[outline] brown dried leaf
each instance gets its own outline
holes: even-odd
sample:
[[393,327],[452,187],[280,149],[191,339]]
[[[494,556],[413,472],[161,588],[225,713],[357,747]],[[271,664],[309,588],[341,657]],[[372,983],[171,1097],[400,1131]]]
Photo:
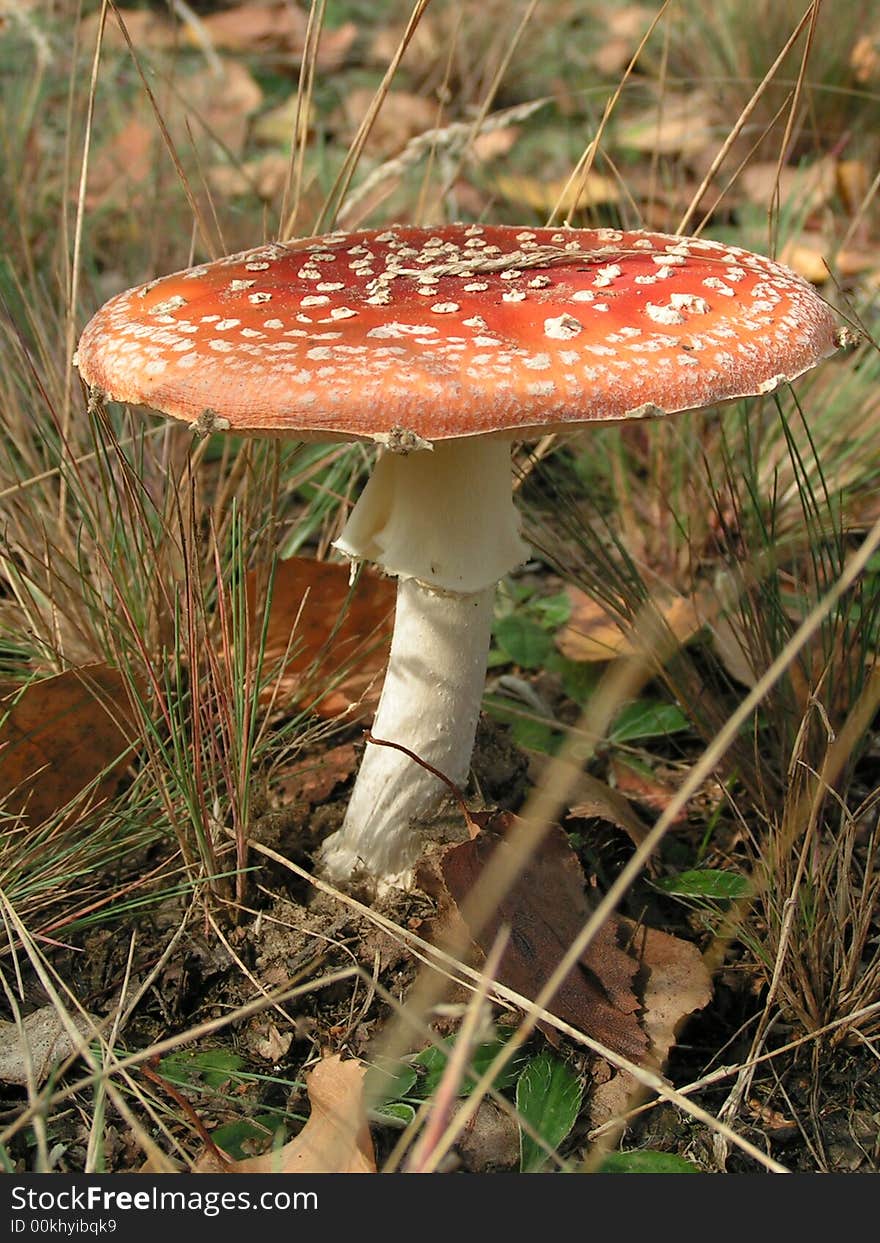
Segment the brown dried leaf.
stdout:
[[92,781],[101,778],[89,799],[93,805],[113,796],[126,769],[135,735],[123,675],[104,664],[87,666],[17,688],[0,687],[0,800],[5,799],[8,812],[24,812],[34,826],[47,820],[80,795]]
[[279,152],[269,152],[262,156],[239,165],[229,164],[218,164],[207,169],[206,177],[211,190],[222,198],[253,195],[270,204],[279,197],[287,180],[289,171],[289,159]]
[[276,1024],[271,1020],[267,1020],[264,1028],[261,1034],[251,1041],[251,1046],[258,1055],[265,1060],[274,1063],[280,1062],[288,1053],[293,1040],[293,1031],[280,1032]]
[[[136,50],[158,50],[173,47],[177,37],[174,26],[161,15],[146,9],[126,9],[121,7],[106,20],[102,46],[105,51],[127,51],[127,45],[116,16],[121,19]],[[102,15],[97,12],[83,19],[80,28],[80,41],[85,48],[92,48],[96,40]]]
[[219,1166],[209,1159],[203,1158],[196,1171],[203,1173],[223,1172],[232,1174],[273,1173],[285,1174],[358,1173],[376,1173],[376,1160],[364,1103],[364,1079],[367,1067],[355,1059],[345,1061],[335,1055],[323,1059],[305,1078],[311,1105],[311,1114],[301,1132],[281,1149]]
[[628,801],[619,791],[586,773],[580,773],[573,797],[575,801],[570,805],[565,821],[598,818],[614,825],[625,833],[637,847],[644,841],[648,831],[633,810]]
[[[645,979],[643,1002],[642,1022],[650,1040],[650,1061],[657,1071],[662,1069],[675,1042],[676,1034],[687,1017],[706,1006],[712,998],[711,977],[697,946],[658,930],[640,927],[627,920],[621,920],[622,927],[629,928]],[[621,1070],[597,1082],[590,1099],[590,1120],[594,1128],[624,1114],[629,1104],[642,1093],[638,1082],[629,1072]]]
[[[499,982],[528,998],[535,998],[589,917],[582,870],[561,827],[554,826],[515,884],[475,939],[483,954],[487,953],[503,926],[511,930],[497,973]],[[626,1056],[637,1060],[646,1052],[647,1040],[638,1019],[639,1004],[633,989],[638,963],[618,945],[619,920],[614,916],[606,922],[585,953],[580,963],[570,972],[547,1008],[561,1019]],[[450,902],[460,911],[495,851],[509,849],[501,834],[485,829],[468,842],[449,848],[440,858],[440,870]],[[548,1037],[553,1030],[542,1024]]]
[[[395,587],[392,581],[363,569],[353,590],[349,588],[349,566],[296,556],[277,565],[266,638],[264,670],[280,670],[263,692],[263,701],[284,705],[291,700],[300,707],[307,706],[325,719],[356,709],[352,719],[366,719],[374,712],[388,655],[394,613]],[[254,639],[260,634],[261,619],[256,608],[257,573],[248,575],[247,594]]]
[[776,160],[756,161],[748,165],[739,175],[738,184],[749,200],[763,207],[773,201],[777,188],[781,201],[805,212],[813,211],[827,203],[836,191],[837,172],[835,160],[830,156],[812,162],[805,167],[784,166],[780,168]]
[[[401,90],[389,90],[385,96],[374,122],[365,146],[368,152],[379,155],[388,155],[400,151],[410,139],[436,126],[438,122],[437,103],[420,95]],[[352,137],[375,101],[375,91],[370,88],[356,88],[346,93],[337,118]]]
[[358,761],[354,743],[345,743],[328,750],[318,757],[306,757],[289,766],[276,770],[274,784],[283,806],[288,806],[298,802],[312,805],[326,802],[337,786],[348,779],[356,769]]
[[645,6],[635,4],[606,9],[603,13],[603,21],[606,39],[591,59],[595,67],[602,76],[617,78],[627,65],[656,14]]
[[[237,53],[257,53],[269,51],[280,51],[301,53],[304,49],[308,18],[303,9],[284,0],[267,0],[262,3],[250,2],[206,15],[201,22],[202,29],[215,48]],[[195,41],[194,30],[189,37]]]
[[664,1064],[675,1041],[676,1032],[686,1017],[705,1007],[712,998],[712,979],[698,946],[659,930],[622,921],[632,930],[633,949],[642,965],[648,971],[643,1000],[644,1004],[643,1023],[651,1042],[652,1054],[658,1066]]
[[729,674],[742,685],[752,688],[756,685],[759,671],[755,671],[749,649],[748,638],[741,616],[734,612],[720,614],[712,620],[709,631],[714,651]]
[[111,202],[118,202],[130,196],[132,189],[147,182],[153,168],[156,136],[155,129],[137,117],[129,117],[121,130],[103,145],[90,165],[85,205],[91,210]]
[[[661,779],[655,771],[647,769],[643,766],[637,767],[620,756],[612,756],[610,760],[610,768],[617,789],[623,795],[657,814],[664,813],[677,792],[677,785],[671,781]],[[687,820],[687,812],[683,808],[673,820],[672,824],[681,824]]]
[[864,86],[876,81],[880,81],[880,34],[876,33],[861,35],[854,45],[850,55],[850,64],[857,82]]
[[746,1103],[749,1112],[768,1134],[772,1135],[777,1139],[787,1135],[797,1133],[797,1124],[794,1119],[787,1118],[780,1112],[761,1102],[756,1098],[752,1098]]
[[514,146],[520,135],[520,128],[516,126],[507,126],[500,129],[488,131],[477,135],[472,141],[468,150],[469,156],[479,163],[485,163],[507,154]]
[[854,215],[861,207],[869,191],[872,177],[871,171],[864,161],[856,159],[838,161],[836,167],[837,190],[848,213]]
[[[570,660],[584,662],[606,661],[621,656],[634,654],[636,649],[623,632],[619,624],[605,609],[602,603],[571,584],[565,587],[572,605],[568,623],[557,633],[555,641],[562,654]],[[693,600],[671,593],[661,595],[658,590],[653,596],[653,604],[679,643],[685,643],[698,632],[702,624]]]
[[[216,48],[236,53],[256,54],[276,53],[298,60],[304,51],[308,17],[304,10],[286,0],[266,0],[262,2],[250,1],[206,16],[201,20],[201,27]],[[317,67],[324,70],[337,68],[344,60],[357,34],[357,27],[349,21],[335,30],[323,30],[316,58]],[[188,39],[194,43],[199,42],[196,32],[188,28]]]

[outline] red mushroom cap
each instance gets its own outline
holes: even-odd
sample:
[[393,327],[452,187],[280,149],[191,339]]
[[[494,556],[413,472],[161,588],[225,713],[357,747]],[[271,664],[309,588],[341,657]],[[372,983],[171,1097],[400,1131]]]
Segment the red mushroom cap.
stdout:
[[799,375],[838,348],[837,319],[809,283],[767,258],[713,241],[638,231],[531,228],[458,224],[433,228],[398,227],[267,245],[150,282],[111,299],[89,322],[78,348],[78,365],[84,380],[118,401],[145,404],[190,423],[202,422],[247,433],[319,439],[389,439],[404,430],[429,441],[481,434],[524,436],[575,424],[670,413],[764,392]]

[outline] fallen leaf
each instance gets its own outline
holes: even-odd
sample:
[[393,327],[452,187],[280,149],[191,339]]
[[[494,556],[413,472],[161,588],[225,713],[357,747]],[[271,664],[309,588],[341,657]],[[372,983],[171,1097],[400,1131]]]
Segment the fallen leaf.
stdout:
[[[568,583],[565,589],[572,605],[568,623],[556,634],[555,641],[561,653],[570,660],[581,662],[607,661],[620,656],[635,654],[636,648],[621,627],[620,623],[608,613],[602,603],[575,586]],[[694,602],[686,597],[671,592],[661,594],[658,590],[652,598],[653,604],[679,644],[684,644],[698,632],[703,624]]]
[[830,279],[829,254],[821,243],[801,240],[792,240],[785,244],[780,255],[780,261],[795,271],[805,279],[819,286]]
[[[659,1072],[665,1064],[680,1028],[687,1017],[706,1006],[712,998],[711,976],[696,945],[658,930],[636,925],[629,920],[621,919],[622,930],[629,929],[632,939],[632,951],[637,955],[644,977],[642,1023],[650,1041],[649,1063]],[[624,1114],[632,1100],[641,1094],[641,1087],[629,1071],[621,1070],[609,1074],[605,1068],[591,1095],[589,1106],[591,1124],[596,1127]]]
[[[53,1005],[47,1005],[29,1014],[19,1027],[16,1023],[0,1021],[0,1081],[22,1087],[28,1087],[28,1060],[31,1064],[34,1084],[38,1086],[46,1080],[54,1067],[70,1056],[79,1045],[67,1028]],[[73,1015],[71,1020],[79,1033],[86,1036],[99,1021],[83,1015]]]
[[643,153],[655,153],[659,155],[679,155],[685,157],[697,155],[713,144],[714,109],[712,100],[705,92],[691,91],[686,94],[675,95],[668,92],[653,106],[636,114],[628,115],[624,123],[617,128],[615,138],[619,146]]
[[269,1062],[276,1063],[286,1056],[293,1040],[293,1031],[288,1031],[282,1034],[274,1022],[269,1020],[263,1034],[252,1042],[252,1046],[258,1055]]
[[[329,719],[351,711],[353,719],[366,719],[374,712],[389,651],[396,591],[393,581],[363,569],[353,590],[349,585],[349,566],[295,556],[280,563],[276,569],[265,643],[264,671],[275,671],[263,693],[263,701],[286,705],[291,701]],[[248,604],[252,614],[252,635],[259,636],[262,621],[256,606],[257,572],[250,573],[247,582]]]
[[[620,794],[659,815],[665,812],[678,790],[677,784],[671,781],[661,779],[655,771],[644,765],[637,766],[622,756],[611,756],[610,761],[610,769],[617,790]],[[672,824],[681,824],[687,821],[687,809],[682,809],[673,819]]]
[[876,251],[862,251],[851,248],[838,250],[820,234],[803,232],[797,240],[793,240],[784,245],[779,260],[791,267],[806,279],[817,285],[822,284],[832,279],[832,275],[846,279],[861,275],[877,268],[878,262]]
[[748,633],[741,617],[732,611],[728,613],[721,613],[711,621],[709,629],[713,650],[730,676],[743,685],[753,689],[757,683],[759,671],[755,669],[748,639]]
[[487,131],[476,136],[471,143],[468,149],[468,156],[480,163],[486,163],[505,155],[512,149],[520,135],[520,128],[516,126],[505,126],[507,127]]
[[221,1164],[207,1154],[197,1163],[196,1173],[252,1174],[256,1173],[301,1174],[339,1173],[351,1174],[376,1172],[375,1155],[364,1103],[364,1078],[368,1068],[355,1059],[345,1061],[336,1055],[323,1059],[305,1078],[311,1109],[310,1117],[298,1135],[283,1147],[258,1156]]
[[[300,59],[305,49],[308,16],[304,9],[285,0],[267,0],[263,3],[252,1],[201,18],[200,31],[187,26],[187,39],[197,46],[201,36],[206,35],[215,48],[235,53],[258,54],[276,53],[295,60]],[[325,70],[337,68],[341,65],[357,35],[357,27],[350,21],[335,29],[322,31],[316,57],[316,67]]]
[[155,129],[137,117],[130,117],[119,131],[104,143],[90,165],[85,205],[91,210],[110,202],[118,202],[130,196],[133,188],[146,183],[154,167]]
[[289,175],[289,159],[279,152],[269,152],[261,157],[239,164],[224,163],[214,165],[207,169],[206,176],[210,189],[222,198],[253,195],[269,204],[280,196]]
[[[206,15],[200,22],[201,30],[215,48],[237,53],[257,53],[269,51],[280,51],[301,53],[304,49],[308,22],[307,13],[301,8],[284,0],[268,0],[264,3],[245,3]],[[196,42],[197,32],[191,29],[188,36],[191,42]]]
[[794,1119],[787,1118],[780,1112],[761,1102],[755,1097],[746,1102],[749,1112],[763,1128],[766,1132],[776,1138],[797,1133],[797,1124]]
[[[210,67],[176,77],[176,89],[179,97],[167,111],[164,120],[177,153],[188,153],[194,139],[199,147],[206,146],[213,159],[219,143],[227,158],[239,155],[243,151],[251,117],[263,101],[262,90],[246,66],[236,61],[225,60],[219,73]],[[120,129],[109,137],[97,152],[90,169],[86,202],[90,208],[130,202],[135,188],[146,188],[154,177],[157,160],[167,158],[163,140],[149,101],[140,96]]]
[[[300,106],[297,93],[292,93],[284,102],[262,113],[253,122],[251,136],[254,142],[259,145],[288,148],[292,143],[296,132],[297,120]],[[310,112],[308,125],[311,125],[312,108]]]
[[91,805],[112,798],[128,765],[134,733],[125,682],[118,670],[96,663],[16,688],[7,686],[0,689],[0,795],[8,812],[25,814],[32,825],[43,823],[76,799],[93,782],[97,783],[89,797]]
[[328,750],[319,756],[311,756],[275,770],[274,784],[282,805],[289,806],[297,802],[304,802],[311,805],[323,803],[329,798],[337,786],[348,779],[357,767],[358,759],[354,743],[345,743]]
[[[511,930],[497,973],[499,982],[528,998],[535,998],[589,917],[582,870],[562,828],[554,826],[504,899],[475,938],[482,953],[486,954],[503,926]],[[638,1018],[639,1003],[633,990],[638,963],[618,945],[619,919],[608,919],[546,1008],[564,1021],[628,1057],[639,1060],[648,1046]],[[496,831],[483,829],[467,842],[448,848],[438,863],[449,898],[459,914],[495,851],[509,849],[504,837]],[[510,823],[514,817],[495,817],[494,824],[501,820]],[[541,1025],[549,1036],[553,1029]]]
[[624,832],[636,846],[641,845],[649,831],[635,813],[627,799],[621,792],[587,773],[580,773],[571,804],[566,815],[566,822],[587,819],[599,819],[609,822]]
[[870,189],[871,172],[868,166],[862,159],[839,160],[836,165],[836,176],[837,190],[848,213],[853,216],[859,211]]
[[[437,126],[437,103],[420,95],[401,90],[389,90],[384,98],[365,145],[366,151],[380,155],[390,155],[402,149],[410,139]],[[352,137],[374,103],[375,91],[370,88],[356,88],[346,93],[336,118]]]
[[[134,46],[138,51],[167,49],[173,46],[177,38],[173,24],[159,14],[149,10],[117,8],[105,23],[102,47],[105,51],[126,51],[128,46],[119,24],[120,18]],[[80,28],[80,41],[85,48],[94,47],[101,22],[101,14],[96,12],[82,20]]]
[[617,182],[591,169],[587,175],[573,179],[570,183],[568,178],[550,180],[522,175],[500,175],[491,182],[495,190],[508,201],[520,207],[524,207],[540,215],[546,215],[555,209],[565,215],[604,204],[617,202],[620,197],[620,188]]
[[864,86],[880,79],[880,35],[875,33],[862,35],[858,38],[852,49],[850,56],[850,66],[858,83]]
[[617,78],[627,65],[656,14],[645,6],[632,4],[618,9],[608,9],[603,12],[603,32],[605,36],[601,45],[591,58],[593,64],[602,77]]
[[829,156],[802,167],[787,165],[780,167],[776,160],[754,161],[739,173],[738,186],[751,201],[763,207],[772,202],[778,190],[780,201],[804,213],[813,211],[827,203],[837,190],[837,170],[835,160]]

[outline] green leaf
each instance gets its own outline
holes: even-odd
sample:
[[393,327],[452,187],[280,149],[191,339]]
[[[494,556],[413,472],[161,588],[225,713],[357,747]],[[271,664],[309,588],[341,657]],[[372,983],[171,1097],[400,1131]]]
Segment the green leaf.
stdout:
[[[281,1131],[281,1144],[285,1137],[277,1116],[271,1114],[251,1119],[242,1119],[222,1125],[211,1133],[211,1137],[215,1144],[236,1161],[253,1154],[252,1149],[254,1141],[258,1141],[261,1147],[265,1146],[267,1137]],[[245,1143],[251,1146],[245,1148]]]
[[634,1151],[611,1153],[606,1156],[599,1170],[600,1173],[620,1174],[625,1173],[656,1173],[660,1174],[671,1173],[702,1173],[701,1169],[695,1164],[675,1154],[652,1150],[634,1150]]
[[552,649],[552,638],[536,621],[518,614],[512,614],[501,618],[494,625],[494,636],[496,644],[507,656],[510,661],[523,669],[541,668]]
[[[439,1084],[448,1059],[447,1053],[435,1046],[430,1046],[412,1058],[412,1064],[422,1068],[426,1073],[421,1077],[413,1094],[425,1099],[435,1092]],[[477,1047],[471,1059],[470,1074],[465,1076],[459,1087],[459,1096],[467,1096],[473,1089],[476,1079],[482,1076],[504,1047],[504,1041],[498,1040],[485,1043]],[[516,1081],[527,1055],[519,1052],[502,1070],[491,1086],[503,1091]],[[445,1046],[451,1050],[452,1041],[448,1041]]]
[[640,700],[626,703],[618,715],[609,735],[609,741],[619,744],[631,741],[654,738],[688,730],[690,726],[688,719],[677,705],[659,701]]
[[368,1068],[364,1082],[366,1099],[372,1103],[375,1108],[380,1109],[388,1102],[397,1101],[409,1095],[416,1084],[418,1074],[411,1066],[397,1061],[380,1058]]
[[513,740],[521,748],[546,754],[554,754],[559,747],[563,734],[562,727],[531,715],[522,715],[526,708],[515,708],[508,706],[511,701],[494,696],[487,697],[484,707],[495,720],[509,726]]
[[[520,1075],[516,1091],[516,1104],[518,1113],[545,1141],[554,1151],[570,1132],[578,1116],[582,1100],[583,1089],[578,1079],[565,1063],[544,1052],[531,1060]],[[520,1168],[522,1172],[536,1172],[544,1167],[548,1159],[543,1149],[521,1129],[520,1134]]]
[[664,878],[656,882],[658,888],[673,896],[710,898],[715,899],[732,899],[745,896],[751,892],[751,885],[748,878],[739,873],[722,870],[704,869],[691,869],[672,877]]
[[414,1120],[416,1112],[414,1106],[406,1102],[398,1101],[391,1101],[377,1107],[375,1113],[381,1117],[386,1117],[397,1120],[405,1125],[409,1125]]
[[565,592],[553,595],[534,598],[529,605],[530,611],[534,613],[545,627],[552,631],[556,631],[569,621],[571,614],[571,600]]
[[595,662],[577,662],[569,660],[554,649],[548,656],[543,668],[560,676],[566,696],[582,707],[594,693],[599,680],[601,666]]
[[160,1073],[172,1082],[185,1085],[196,1085],[200,1082],[209,1087],[218,1088],[226,1083],[240,1070],[246,1065],[244,1059],[231,1050],[209,1049],[198,1052],[180,1052],[169,1055],[160,1062]]

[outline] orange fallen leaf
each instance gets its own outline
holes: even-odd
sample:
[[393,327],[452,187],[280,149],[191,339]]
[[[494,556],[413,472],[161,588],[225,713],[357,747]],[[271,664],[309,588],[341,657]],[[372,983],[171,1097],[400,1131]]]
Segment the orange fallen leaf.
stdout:
[[[663,814],[677,793],[677,784],[667,779],[663,779],[653,770],[642,764],[637,765],[623,756],[612,756],[609,762],[616,789],[627,798],[658,815]],[[681,824],[687,821],[687,811],[683,808],[673,819],[672,824]]]
[[198,1163],[196,1173],[251,1174],[255,1173],[304,1174],[339,1173],[376,1173],[376,1160],[364,1102],[364,1079],[367,1068],[355,1059],[344,1061],[337,1054],[323,1059],[305,1078],[311,1109],[310,1117],[298,1135],[282,1148],[258,1156],[222,1164],[207,1155]]
[[[392,581],[363,569],[353,589],[349,585],[349,566],[295,556],[280,563],[276,570],[266,637],[264,671],[275,671],[263,693],[264,703],[272,699],[280,707],[291,700],[327,719],[352,710],[354,719],[366,719],[375,710],[390,644],[396,590]],[[257,575],[251,572],[247,582],[248,605],[253,619],[252,634],[259,635],[261,619],[256,607]]]
[[[573,661],[586,662],[611,660],[619,656],[635,654],[636,649],[621,627],[620,623],[607,612],[602,603],[571,584],[565,587],[572,605],[569,621],[556,637],[556,645],[564,656]],[[663,620],[679,643],[685,643],[699,631],[703,623],[692,600],[670,592],[667,596],[655,593],[653,603]]]
[[123,675],[108,666],[96,663],[19,687],[0,687],[0,796],[9,812],[25,814],[32,825],[43,823],[78,797],[94,781],[98,781],[89,798],[92,804],[112,797],[128,764],[134,732]]

